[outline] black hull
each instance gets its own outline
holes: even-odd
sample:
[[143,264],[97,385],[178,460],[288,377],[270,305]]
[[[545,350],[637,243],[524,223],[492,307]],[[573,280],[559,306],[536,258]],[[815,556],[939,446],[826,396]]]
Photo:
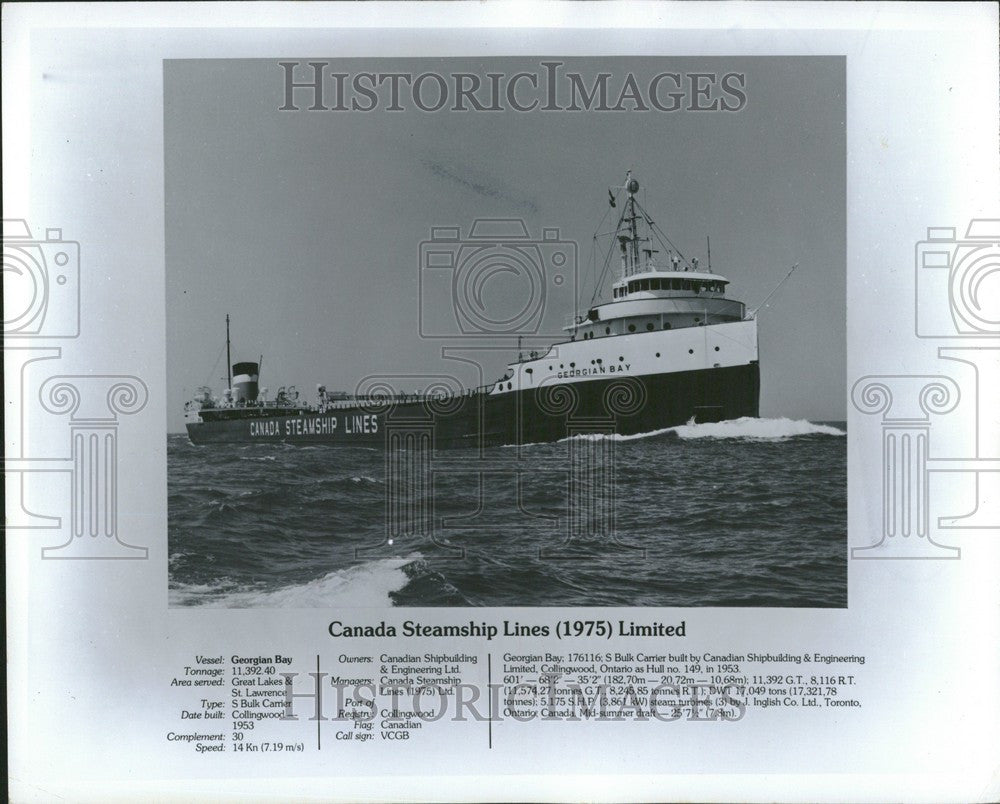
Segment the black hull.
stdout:
[[429,437],[436,448],[469,447],[551,442],[579,433],[637,434],[684,424],[692,420],[698,423],[759,416],[759,367],[756,362],[746,365],[642,376],[577,382],[499,394],[480,394],[436,402],[406,402],[393,405],[343,408],[320,413],[306,412],[292,415],[259,417],[248,411],[227,411],[231,418],[187,424],[188,435],[194,444],[235,443],[349,444],[383,445],[390,435]]

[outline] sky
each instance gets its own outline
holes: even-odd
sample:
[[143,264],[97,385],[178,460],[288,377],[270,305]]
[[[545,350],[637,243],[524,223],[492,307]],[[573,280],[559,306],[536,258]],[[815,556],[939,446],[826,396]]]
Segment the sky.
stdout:
[[[608,230],[608,194],[630,168],[641,183],[643,205],[681,251],[706,263],[706,235],[711,237],[712,270],[732,280],[727,294],[756,308],[797,262],[800,266],[760,313],[761,416],[834,420],[845,419],[845,73],[840,57],[698,58],[559,58],[591,83],[597,72],[610,72],[614,96],[630,72],[642,87],[657,72],[744,73],[746,104],[739,112],[648,111],[462,112],[385,111],[284,111],[284,71],[275,60],[177,60],[164,62],[168,431],[183,432],[183,402],[205,383],[219,392],[225,385],[225,314],[232,316],[233,361],[263,359],[261,383],[272,391],[292,384],[310,398],[317,384],[352,391],[362,378],[373,374],[412,376],[455,374],[468,386],[477,380],[461,363],[442,358],[441,347],[455,344],[427,333],[441,309],[422,258],[433,227],[459,227],[464,237],[476,218],[521,219],[535,241],[545,229],[557,229],[560,243],[576,244],[578,281],[546,296],[544,326],[549,331],[574,312],[574,296],[589,302],[607,242],[592,259],[593,233]],[[543,73],[539,58],[309,59],[328,61],[332,72],[475,73]],[[459,342],[474,347],[484,382],[500,376],[517,342],[494,338]],[[501,279],[486,288],[486,302],[507,310],[518,290]]]

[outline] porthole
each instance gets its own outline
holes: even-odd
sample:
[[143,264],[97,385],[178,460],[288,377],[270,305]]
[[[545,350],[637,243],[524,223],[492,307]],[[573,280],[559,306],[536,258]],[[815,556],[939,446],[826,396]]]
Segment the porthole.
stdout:
[[636,331],[636,327],[634,324],[630,324],[629,326],[628,324],[628,331],[631,333]]
[[661,357],[661,353],[659,352],[657,352],[656,355],[657,358],[659,358]]
[[694,354],[694,350],[693,349],[689,349],[688,352],[690,354]]
[[663,327],[664,330],[668,330],[671,329],[671,324],[668,322],[664,322]]
[[571,368],[575,368],[575,362],[571,362],[570,365]]
[[595,360],[597,364],[602,364],[602,362],[603,362],[601,358],[599,358]]
[[553,368],[553,366],[551,365],[550,366],[549,364],[548,369],[550,372]]
[[624,357],[623,356],[619,356],[619,361],[623,361],[624,359]]
[[610,335],[611,331],[610,327],[606,327],[605,329],[605,333],[606,335]]
[[533,373],[533,369],[529,367],[525,369],[526,373],[531,374]]
[[718,346],[717,346],[713,349],[717,352],[720,351],[720,347]]
[[564,364],[560,364],[560,369],[563,369],[564,368]]
[[698,323],[702,320],[698,317],[695,317],[694,320],[695,323]]
[[507,389],[511,391],[512,385],[509,381],[507,384]]
[[591,359],[591,365],[595,365],[595,362],[597,362],[593,359]]

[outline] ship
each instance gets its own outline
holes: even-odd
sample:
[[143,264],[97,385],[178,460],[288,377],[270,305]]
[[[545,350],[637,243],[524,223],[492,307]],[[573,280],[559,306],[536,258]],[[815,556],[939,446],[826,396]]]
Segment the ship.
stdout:
[[[594,296],[584,313],[574,315],[565,328],[565,336],[545,348],[518,354],[496,381],[470,389],[428,389],[407,394],[390,389],[352,393],[330,391],[318,384],[314,401],[303,403],[294,387],[280,388],[271,400],[259,386],[260,362],[230,362],[229,317],[226,331],[228,386],[219,398],[204,385],[185,407],[185,425],[193,444],[252,443],[385,445],[391,437],[412,437],[435,447],[480,447],[551,442],[588,433],[628,435],[652,432],[686,424],[722,421],[759,415],[760,375],[756,313],[727,295],[728,278],[711,270],[710,241],[707,269],[678,250],[638,200],[639,183],[629,170],[623,184],[609,191],[609,205],[620,210]],[[614,268],[609,299],[598,304],[596,295]]]

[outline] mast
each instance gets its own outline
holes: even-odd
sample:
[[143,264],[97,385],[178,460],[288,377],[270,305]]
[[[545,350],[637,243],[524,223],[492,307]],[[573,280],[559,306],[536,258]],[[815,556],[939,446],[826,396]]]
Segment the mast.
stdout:
[[[640,254],[635,195],[638,191],[639,185],[638,181],[632,178],[631,169],[627,173],[624,188],[627,194],[627,200],[618,224],[618,238],[621,245],[623,276],[629,276],[641,271]],[[627,229],[623,231],[621,226],[627,222]]]
[[629,203],[632,262],[632,273],[635,274],[641,271],[641,266],[639,260],[639,248],[634,195],[638,188],[638,182],[631,179],[631,171],[627,172],[627,189],[629,197]]
[[230,349],[230,317],[227,312],[226,319],[226,346],[227,368],[227,388],[232,388],[232,378],[231,374],[232,368]]

